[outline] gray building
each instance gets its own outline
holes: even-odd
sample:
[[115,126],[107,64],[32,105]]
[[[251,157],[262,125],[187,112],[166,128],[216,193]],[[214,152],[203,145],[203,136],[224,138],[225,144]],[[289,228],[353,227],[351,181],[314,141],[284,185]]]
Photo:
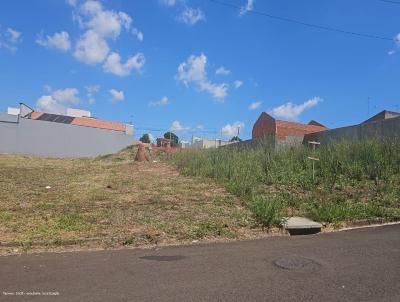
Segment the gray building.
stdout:
[[323,144],[331,142],[337,142],[343,140],[357,140],[373,138],[394,139],[400,139],[400,113],[384,110],[365,121],[357,125],[333,129],[305,135],[303,142],[306,144],[310,141],[316,141]]
[[9,113],[0,113],[0,153],[40,156],[47,157],[93,157],[106,154],[114,153],[128,146],[134,142],[133,134],[134,130],[132,125],[96,119],[85,116],[76,116],[78,111],[74,111],[74,116],[63,115],[38,112],[21,103],[18,111],[14,108],[10,108]]

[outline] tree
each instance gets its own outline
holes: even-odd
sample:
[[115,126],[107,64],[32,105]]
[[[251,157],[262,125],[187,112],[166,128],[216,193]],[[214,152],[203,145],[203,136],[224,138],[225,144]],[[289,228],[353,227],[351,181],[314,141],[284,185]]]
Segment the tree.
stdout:
[[239,142],[243,140],[241,139],[237,136],[235,136],[231,138],[230,141],[231,142]]
[[150,143],[150,138],[149,134],[145,133],[147,134],[143,134],[141,138],[139,140],[144,143]]
[[177,135],[172,132],[169,131],[164,134],[164,138],[169,139],[171,139],[171,147],[177,147],[179,142],[179,139]]

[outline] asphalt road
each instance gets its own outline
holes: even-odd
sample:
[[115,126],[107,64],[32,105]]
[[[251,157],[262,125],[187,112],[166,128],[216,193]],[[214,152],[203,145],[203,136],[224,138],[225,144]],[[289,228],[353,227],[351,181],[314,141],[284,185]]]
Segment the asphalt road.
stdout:
[[[308,236],[286,237],[274,237],[269,239],[243,242],[162,248],[157,250],[127,249],[115,251],[103,251],[38,254],[0,257],[0,301],[266,301],[389,301],[400,302],[400,225],[384,226],[334,233]],[[59,295],[44,296],[47,293]]]

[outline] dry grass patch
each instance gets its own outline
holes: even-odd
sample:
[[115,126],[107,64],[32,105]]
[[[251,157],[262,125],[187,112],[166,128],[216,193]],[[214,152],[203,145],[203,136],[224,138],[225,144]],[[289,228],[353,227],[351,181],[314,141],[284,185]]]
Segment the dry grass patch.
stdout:
[[61,242],[89,238],[120,238],[120,243],[133,244],[144,242],[156,242],[174,243],[205,238],[236,238],[248,233],[252,222],[249,211],[243,207],[239,199],[211,182],[183,176],[173,167],[161,162],[138,163],[133,161],[133,150],[127,149],[116,155],[105,156],[94,159],[51,159],[4,155],[0,155],[0,242],[29,242],[42,241]]

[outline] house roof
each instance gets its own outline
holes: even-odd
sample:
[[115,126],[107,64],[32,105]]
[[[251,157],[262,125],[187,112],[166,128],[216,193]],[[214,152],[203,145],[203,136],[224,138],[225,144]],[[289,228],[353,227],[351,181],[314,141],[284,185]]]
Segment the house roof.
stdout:
[[89,127],[106,129],[118,131],[124,131],[127,129],[126,128],[125,124],[120,123],[116,122],[107,121],[90,118],[80,117],[75,117],[71,123],[71,124],[76,125]]
[[119,131],[126,131],[126,125],[122,123],[107,121],[97,119],[93,118],[79,117],[73,117],[62,115],[45,113],[41,112],[33,111],[35,112],[30,113],[30,118],[36,120],[40,120],[59,123],[63,123],[81,126]]
[[388,119],[400,116],[400,112],[388,111],[389,110],[384,110],[375,115],[363,122],[363,124],[366,123],[371,122]]
[[292,122],[279,120],[276,120],[276,123],[277,127],[282,127],[284,128],[296,130],[304,132],[309,133],[317,132],[327,130],[328,128],[322,125],[309,124],[305,124],[296,122]]

